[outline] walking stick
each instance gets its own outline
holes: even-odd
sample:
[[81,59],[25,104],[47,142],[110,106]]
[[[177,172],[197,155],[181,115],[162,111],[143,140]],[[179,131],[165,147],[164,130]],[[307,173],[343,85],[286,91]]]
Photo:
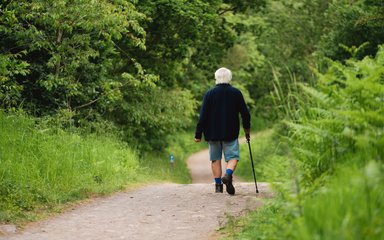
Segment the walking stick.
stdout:
[[253,175],[256,189],[256,193],[259,193],[257,185],[256,177],[254,168],[254,164],[252,156],[251,148],[250,143],[250,139],[247,139],[247,141],[249,149],[250,155],[252,166]]

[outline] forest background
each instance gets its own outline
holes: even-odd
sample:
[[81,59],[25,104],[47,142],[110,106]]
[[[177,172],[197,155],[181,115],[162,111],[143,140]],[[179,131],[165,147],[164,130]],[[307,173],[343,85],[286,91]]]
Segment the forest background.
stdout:
[[[268,223],[252,220],[246,224],[268,225],[258,237],[290,238],[309,239],[315,235],[349,239],[379,239],[384,233],[382,200],[384,132],[384,66],[384,2],[380,0],[289,0],[285,1],[263,0],[94,0],[48,0],[19,1],[5,0],[0,3],[0,101],[1,112],[0,163],[1,221],[10,222],[31,217],[33,212],[97,193],[121,188],[133,179],[140,182],[140,176],[157,164],[148,154],[162,152],[164,157],[171,151],[186,154],[194,149],[187,142],[198,116],[198,107],[206,90],[213,86],[215,70],[223,65],[233,71],[233,85],[241,89],[253,116],[252,131],[263,131],[256,155],[262,160],[257,171],[263,180],[284,183],[276,186],[282,194],[262,214],[275,220]],[[323,193],[348,196],[361,190],[370,196],[355,200],[368,210],[356,213],[344,203],[323,203]],[[338,210],[333,223],[325,226],[311,203],[317,202],[319,214],[323,207],[331,205]],[[346,175],[356,176],[351,192],[340,192],[348,181]],[[181,169],[175,181],[188,182],[185,170]],[[256,235],[246,231],[241,238],[255,239]],[[276,229],[283,224],[287,230],[276,235]],[[22,150],[11,147],[24,145]],[[364,225],[356,228],[357,223]]]

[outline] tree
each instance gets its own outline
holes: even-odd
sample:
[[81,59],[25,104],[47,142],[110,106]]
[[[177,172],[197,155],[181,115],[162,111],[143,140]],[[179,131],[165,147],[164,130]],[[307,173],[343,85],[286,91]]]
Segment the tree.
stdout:
[[235,47],[228,54],[224,62],[228,64],[228,59],[235,59],[235,63],[239,63],[239,58],[236,56],[242,51],[245,57],[241,58],[244,62],[236,68],[235,73],[244,81],[245,85],[256,104],[257,115],[270,119],[275,118],[274,111],[270,111],[274,106],[270,93],[273,91],[273,83],[275,78],[282,79],[282,88],[288,95],[288,85],[292,77],[299,81],[310,82],[314,80],[313,75],[310,69],[309,65],[314,65],[312,55],[315,50],[316,45],[320,39],[323,32],[324,24],[324,13],[327,9],[330,1],[317,1],[301,0],[279,1],[271,0],[266,2],[266,5],[258,11],[251,9],[243,13],[239,13],[227,16],[227,20],[231,28],[235,30],[238,35]]
[[39,114],[51,113],[62,108],[73,110],[92,104],[102,107],[110,102],[120,98],[119,88],[121,84],[119,75],[113,72],[119,57],[119,51],[114,42],[125,37],[130,48],[145,48],[144,41],[145,32],[137,22],[145,16],[136,11],[134,5],[128,1],[106,1],[70,0],[50,1],[35,0],[33,1],[9,1],[1,6],[2,11],[13,17],[3,17],[1,45],[2,51],[11,54],[23,52],[23,56],[18,55],[21,61],[28,64],[30,73],[26,76],[14,75],[12,80],[23,86],[23,91],[20,92],[22,100],[28,109],[32,110]]
[[[357,59],[361,59],[365,56],[374,56],[378,49],[378,45],[384,43],[384,5],[382,1],[362,0],[357,1],[338,1],[331,4],[330,7],[326,13],[326,31],[319,44],[317,55],[320,57],[330,58],[334,60],[345,60],[349,58],[354,54]],[[350,48],[357,48],[364,44],[364,46],[356,54],[346,50]]]
[[159,85],[168,87],[179,86],[192,90],[193,95],[200,97],[205,90],[212,84],[213,72],[219,67],[224,56],[229,48],[233,46],[236,37],[235,33],[226,20],[226,14],[236,12],[242,12],[249,8],[257,9],[264,4],[264,0],[253,1],[245,0],[212,0],[208,1],[196,0],[191,1],[179,0],[142,0],[138,2],[137,8],[148,16],[151,20],[143,25],[147,34],[146,39],[147,47],[146,51],[136,51],[134,56],[139,56],[144,67],[152,73],[159,74],[160,80]]
[[[23,103],[23,108],[37,116],[56,116],[64,126],[84,126],[93,121],[106,120],[119,126],[127,142],[139,142],[143,148],[165,146],[159,141],[153,141],[184,126],[189,122],[195,106],[190,93],[181,89],[163,89],[158,87],[159,79],[157,71],[150,72],[139,63],[143,56],[131,54],[136,51],[144,52],[147,47],[145,43],[146,33],[141,25],[149,19],[135,8],[136,1],[117,0],[113,1],[67,0],[53,1],[32,0],[34,1],[7,1],[1,5],[1,11],[6,14],[1,16],[0,32],[2,36],[0,40],[1,45],[0,66],[1,80],[0,95],[3,108],[11,104],[17,106]],[[179,103],[174,106],[170,106],[175,102]]]
[[119,107],[114,109],[110,115],[117,124],[124,132],[124,140],[130,143],[130,146],[134,146],[143,151],[152,150],[161,150],[168,145],[166,137],[177,132],[182,129],[190,126],[191,122],[196,106],[196,102],[193,98],[192,94],[188,91],[180,89],[170,89],[146,87],[141,87],[132,91],[132,87],[123,87],[122,91],[129,90],[130,94],[125,94],[123,99],[119,103]]

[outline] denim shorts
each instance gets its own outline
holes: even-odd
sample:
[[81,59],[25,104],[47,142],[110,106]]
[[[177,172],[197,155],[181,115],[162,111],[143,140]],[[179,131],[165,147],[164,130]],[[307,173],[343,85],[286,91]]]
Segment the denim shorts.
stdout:
[[227,142],[228,141],[208,141],[210,158],[211,161],[217,160],[221,160],[222,156],[223,152],[224,153],[224,157],[226,162],[227,162],[232,159],[237,159],[239,162],[239,146],[238,139],[235,139],[235,140]]

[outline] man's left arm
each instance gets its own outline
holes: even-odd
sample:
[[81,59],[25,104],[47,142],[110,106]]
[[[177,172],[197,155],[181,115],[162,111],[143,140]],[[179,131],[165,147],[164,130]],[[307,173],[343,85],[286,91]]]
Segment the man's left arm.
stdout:
[[241,93],[240,102],[240,112],[242,120],[242,126],[243,126],[246,138],[248,141],[250,138],[250,114],[245,102],[243,95]]

